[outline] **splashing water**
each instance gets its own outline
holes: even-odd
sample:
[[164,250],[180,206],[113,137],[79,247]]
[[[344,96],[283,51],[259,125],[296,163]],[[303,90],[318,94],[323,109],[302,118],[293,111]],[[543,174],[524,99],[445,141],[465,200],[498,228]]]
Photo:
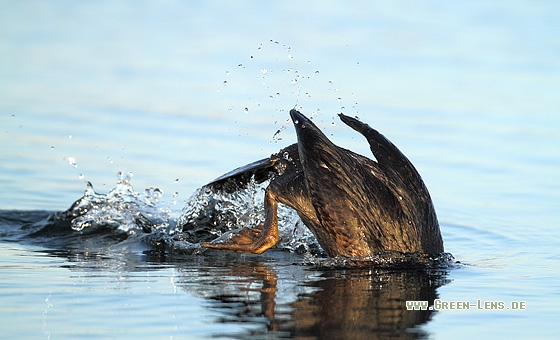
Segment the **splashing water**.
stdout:
[[87,187],[83,197],[74,203],[74,205],[66,212],[73,218],[71,221],[71,228],[76,231],[81,231],[87,228],[93,228],[102,226],[107,227],[111,227],[118,231],[132,233],[139,227],[137,221],[141,214],[149,219],[154,223],[161,225],[169,225],[169,209],[164,209],[157,205],[163,193],[159,188],[148,188],[142,193],[136,192],[130,183],[131,173],[125,174],[119,171],[119,179],[115,188],[111,190],[108,194],[100,194],[95,192],[91,183],[87,182]]
[[[175,251],[194,253],[204,250],[199,243],[229,238],[243,227],[258,227],[264,220],[264,194],[269,181],[258,184],[252,179],[246,188],[229,193],[215,191],[206,186],[197,189],[187,202],[178,220],[173,218],[170,214],[171,209],[160,204],[163,193],[159,188],[148,188],[143,193],[136,192],[130,183],[132,175],[120,172],[116,186],[106,194],[97,193],[89,181],[82,198],[76,201],[63,215],[69,222],[73,231],[92,231],[102,227],[110,229],[117,233],[140,234],[143,241],[155,246],[164,246]],[[303,224],[295,211],[288,207],[279,204],[279,232],[281,240],[276,247],[294,252],[322,254],[322,250],[311,231]]]

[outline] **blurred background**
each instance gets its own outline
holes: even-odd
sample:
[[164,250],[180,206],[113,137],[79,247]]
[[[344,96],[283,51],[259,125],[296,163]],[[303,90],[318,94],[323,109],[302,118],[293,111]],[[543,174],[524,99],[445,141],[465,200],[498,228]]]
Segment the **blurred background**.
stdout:
[[84,180],[91,181],[100,192],[112,188],[118,171],[133,172],[136,189],[153,186],[162,188],[168,201],[176,191],[183,201],[197,187],[235,167],[266,156],[296,140],[286,111],[297,106],[341,145],[369,154],[364,140],[338,122],[338,111],[359,117],[386,135],[408,155],[426,178],[433,195],[466,195],[480,181],[488,192],[487,181],[499,185],[502,178],[488,178],[506,155],[509,166],[522,167],[525,161],[538,162],[547,167],[546,157],[556,160],[560,78],[559,6],[554,2],[444,2],[340,2],[288,1],[272,4],[248,1],[162,2],[46,2],[24,1],[0,3],[0,164],[0,208],[41,209],[64,209],[84,191]]
[[0,209],[63,210],[82,195],[88,180],[102,194],[114,188],[120,172],[133,173],[132,184],[138,192],[153,186],[165,191],[161,203],[178,214],[194,190],[231,169],[270,155],[297,140],[287,113],[294,106],[310,117],[336,144],[370,156],[366,141],[338,120],[338,112],[361,118],[386,136],[408,156],[424,178],[436,206],[447,250],[468,266],[450,273],[451,283],[438,289],[441,299],[466,301],[487,300],[527,300],[528,312],[440,312],[425,330],[445,339],[460,334],[468,338],[482,331],[489,336],[554,337],[559,287],[558,273],[560,160],[560,4],[556,1],[354,1],[277,1],[97,1],[5,1],[0,3]]

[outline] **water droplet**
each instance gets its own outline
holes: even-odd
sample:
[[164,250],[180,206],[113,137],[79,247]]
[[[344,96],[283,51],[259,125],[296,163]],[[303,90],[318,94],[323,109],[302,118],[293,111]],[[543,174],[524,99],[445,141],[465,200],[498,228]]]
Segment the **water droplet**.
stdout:
[[336,126],[336,122],[333,121],[331,124],[331,126]]
[[180,181],[178,177],[176,180],[175,178],[175,183],[179,183]]
[[68,138],[71,139],[74,137],[71,135],[69,135]]
[[53,146],[51,146],[51,150],[55,150],[55,147]]
[[230,73],[230,71],[227,71],[225,73],[227,77]]
[[316,72],[315,70],[315,74],[319,74],[319,73],[318,69]]
[[113,161],[111,157],[107,157],[107,160],[110,162],[108,163],[113,163]]
[[244,68],[243,64],[238,64],[238,68]]
[[84,176],[81,172],[78,177],[80,179],[84,179]]
[[226,85],[227,83],[226,79],[225,81],[224,79],[223,84]]
[[67,158],[68,163],[74,167],[74,168],[78,168],[77,167],[76,159],[74,157],[70,156],[68,157]]
[[341,98],[339,97],[338,96],[337,100],[340,105],[341,102]]
[[268,71],[266,68],[265,68],[261,68],[261,71],[265,76]]
[[250,111],[249,110],[248,107],[245,107],[244,110],[246,112]]
[[263,48],[263,44],[262,42],[258,48],[258,50],[261,50]]
[[305,93],[306,97],[311,97],[311,95],[307,92]]
[[291,61],[292,60],[295,58],[290,54],[289,53],[288,57]]
[[274,96],[273,98],[273,95],[269,95],[270,100],[273,100]]
[[311,61],[309,60],[306,62],[309,64],[311,64]]

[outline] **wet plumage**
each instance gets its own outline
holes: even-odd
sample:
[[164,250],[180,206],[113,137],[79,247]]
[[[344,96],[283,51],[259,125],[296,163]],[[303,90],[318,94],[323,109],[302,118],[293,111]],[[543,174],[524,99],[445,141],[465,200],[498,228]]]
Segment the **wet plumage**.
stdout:
[[217,190],[238,190],[253,176],[258,183],[271,178],[265,194],[265,222],[257,228],[245,228],[230,240],[223,243],[203,243],[204,247],[251,253],[261,253],[278,243],[277,204],[282,203],[294,208],[304,223],[315,235],[319,243],[329,256],[364,257],[383,251],[416,252],[428,254],[437,254],[443,252],[443,243],[435,211],[428,191],[416,169],[395,145],[374,129],[356,119],[340,114],[340,118],[344,123],[363,135],[370,145],[375,161],[333,144],[312,121],[296,110],[291,110],[290,114],[298,137],[298,142],[285,148],[268,158],[260,160],[237,169],[220,177],[207,185]]

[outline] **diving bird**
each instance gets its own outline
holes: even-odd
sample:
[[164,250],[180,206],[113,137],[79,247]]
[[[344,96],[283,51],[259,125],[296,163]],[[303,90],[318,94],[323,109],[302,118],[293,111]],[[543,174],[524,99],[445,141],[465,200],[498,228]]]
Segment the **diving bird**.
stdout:
[[307,227],[313,232],[324,251],[331,257],[368,257],[384,251],[393,251],[434,255],[444,251],[443,242],[431,197],[421,177],[413,165],[400,150],[379,132],[357,119],[342,114],[338,115],[344,123],[364,136],[369,144],[375,160],[370,159],[338,146],[331,142],[313,122],[297,110],[291,110],[290,114],[297,134],[297,142],[266,158],[236,169],[206,185],[216,190],[231,191],[244,187],[252,177],[258,184],[270,179],[264,198],[265,222],[255,228],[244,228],[230,239],[222,242],[201,243],[203,247],[249,253],[259,254],[274,246],[279,241],[277,205],[281,203],[293,208]]

